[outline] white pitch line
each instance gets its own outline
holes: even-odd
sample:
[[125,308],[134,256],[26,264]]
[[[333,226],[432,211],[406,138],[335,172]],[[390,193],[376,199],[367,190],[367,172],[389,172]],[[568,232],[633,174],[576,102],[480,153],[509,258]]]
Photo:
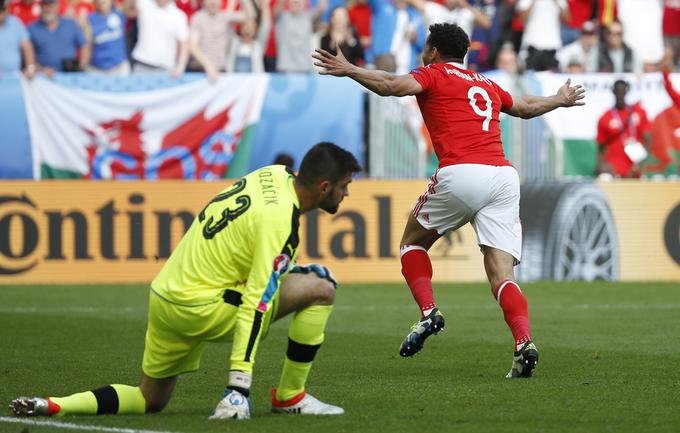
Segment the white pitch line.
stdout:
[[0,422],[34,425],[35,426],[47,426],[57,428],[76,430],[96,431],[116,433],[174,433],[176,432],[150,430],[123,428],[97,426],[95,425],[79,424],[48,420],[37,420],[21,418],[5,417],[0,416]]

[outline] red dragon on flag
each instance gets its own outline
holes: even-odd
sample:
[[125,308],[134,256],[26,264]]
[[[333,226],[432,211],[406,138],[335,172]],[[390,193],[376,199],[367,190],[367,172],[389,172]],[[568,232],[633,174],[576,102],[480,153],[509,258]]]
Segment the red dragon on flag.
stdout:
[[86,146],[89,170],[83,177],[89,179],[215,179],[224,177],[237,146],[241,131],[236,134],[230,134],[223,131],[229,120],[231,105],[207,120],[204,109],[168,133],[163,137],[159,151],[148,155],[144,148],[142,122],[144,115],[143,111],[136,111],[129,119],[116,119],[101,123],[94,129],[84,128],[91,142]]

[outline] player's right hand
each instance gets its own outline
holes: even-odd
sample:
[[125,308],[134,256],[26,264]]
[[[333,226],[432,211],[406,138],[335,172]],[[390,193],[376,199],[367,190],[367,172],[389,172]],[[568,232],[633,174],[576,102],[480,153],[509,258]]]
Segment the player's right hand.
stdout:
[[235,419],[239,420],[246,419],[250,419],[252,405],[250,399],[238,391],[227,388],[224,393],[220,401],[215,409],[209,419]]

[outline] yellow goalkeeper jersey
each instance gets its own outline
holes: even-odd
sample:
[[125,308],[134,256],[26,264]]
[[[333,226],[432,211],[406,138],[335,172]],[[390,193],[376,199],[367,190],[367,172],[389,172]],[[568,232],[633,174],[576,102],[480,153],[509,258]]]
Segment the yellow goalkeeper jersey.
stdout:
[[231,369],[250,373],[260,336],[262,320],[278,290],[279,282],[296,258],[299,241],[299,202],[293,185],[294,177],[284,166],[276,165],[262,168],[249,174],[213,198],[196,217],[191,226],[151,285],[154,291],[169,302],[187,306],[198,306],[222,301],[226,288],[242,293],[242,303],[238,310],[233,341]]

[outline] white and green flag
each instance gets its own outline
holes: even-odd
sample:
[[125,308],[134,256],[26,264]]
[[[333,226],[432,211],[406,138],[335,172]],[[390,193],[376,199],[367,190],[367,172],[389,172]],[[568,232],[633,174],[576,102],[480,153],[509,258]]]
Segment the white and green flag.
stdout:
[[33,151],[35,178],[74,177],[96,179],[212,179],[225,177],[238,146],[248,146],[260,117],[269,79],[266,74],[239,74],[221,77],[215,84],[202,80],[163,89],[139,92],[121,93],[83,90],[59,85],[47,79],[39,77],[31,81],[22,81]]

